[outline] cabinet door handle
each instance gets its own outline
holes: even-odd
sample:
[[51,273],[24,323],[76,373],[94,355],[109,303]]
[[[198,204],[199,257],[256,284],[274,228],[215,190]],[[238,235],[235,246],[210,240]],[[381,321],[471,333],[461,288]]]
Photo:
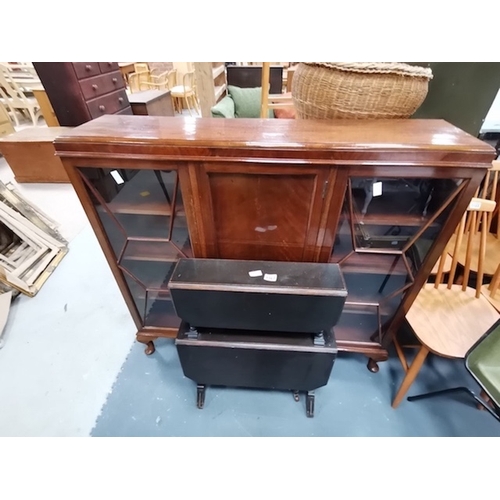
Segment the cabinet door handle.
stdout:
[[117,78],[112,78],[112,81],[115,85],[117,82]]
[[121,97],[119,97],[118,100],[119,103],[123,103],[123,98]]
[[93,83],[92,88],[93,90],[97,90],[98,89],[98,85],[94,84]]
[[105,107],[104,105],[100,105],[99,108],[100,111],[103,112],[105,111]]
[[86,71],[90,71],[92,68],[92,66],[90,65],[86,65],[85,67]]

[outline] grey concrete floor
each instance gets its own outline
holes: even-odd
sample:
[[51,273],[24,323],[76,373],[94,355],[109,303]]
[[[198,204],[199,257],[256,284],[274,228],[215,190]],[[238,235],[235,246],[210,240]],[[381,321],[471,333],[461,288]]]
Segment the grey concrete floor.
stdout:
[[36,296],[32,298],[20,296],[13,301],[4,333],[5,344],[0,354],[0,436],[88,436],[134,339],[135,328],[122,297],[74,190],[70,184],[17,184],[11,169],[4,158],[0,156],[0,179],[3,183],[12,182],[22,194],[60,224],[59,231],[69,242],[69,252]]

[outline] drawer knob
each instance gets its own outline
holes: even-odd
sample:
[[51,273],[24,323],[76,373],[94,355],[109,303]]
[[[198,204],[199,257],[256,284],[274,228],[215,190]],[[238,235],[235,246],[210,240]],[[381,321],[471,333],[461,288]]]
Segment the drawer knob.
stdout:
[[100,105],[99,108],[100,111],[103,112],[105,111],[105,107],[104,105]]
[[123,98],[121,97],[119,97],[118,100],[119,103],[122,103],[123,102]]
[[92,66],[90,65],[86,65],[85,68],[88,72],[89,71],[92,69]]
[[116,84],[117,82],[117,78],[112,78],[112,82]]
[[92,88],[93,90],[97,90],[98,89],[98,85],[94,84],[93,83]]
[[107,62],[108,66],[112,66],[112,62],[108,62],[108,64]]

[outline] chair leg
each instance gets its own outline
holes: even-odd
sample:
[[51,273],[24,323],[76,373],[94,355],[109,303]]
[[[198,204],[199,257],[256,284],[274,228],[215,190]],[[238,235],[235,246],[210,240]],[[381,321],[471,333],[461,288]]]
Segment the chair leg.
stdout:
[[405,374],[408,370],[408,366],[407,361],[401,346],[397,338],[395,337],[393,341],[396,351],[398,357],[400,361],[405,372]]
[[193,97],[194,107],[199,115],[201,114],[201,113],[197,96],[195,95],[193,95]]
[[464,392],[474,396],[474,394],[471,390],[466,387],[457,387],[453,388],[450,388],[431,392],[413,396],[410,396],[406,399],[409,401],[416,401],[429,398],[437,397],[441,395],[455,393],[460,392]]
[[12,118],[14,119],[15,125],[15,126],[19,126],[19,121],[17,115],[17,110],[14,108],[10,106],[9,107],[10,111],[11,109]]
[[403,399],[419,372],[429,352],[429,351],[426,347],[422,345],[419,350],[414,360],[409,368],[397,393],[393,401],[392,406],[393,408],[397,408]]
[[192,116],[192,112],[189,100],[189,96],[185,96],[184,100],[186,103],[186,105],[188,109],[190,116]]
[[33,109],[29,108],[28,107],[28,112],[34,126],[38,125],[37,124],[38,119],[36,115],[36,114]]
[[452,388],[441,390],[431,392],[409,397],[406,399],[409,401],[416,401],[429,398],[436,397],[441,395],[460,392],[465,393],[471,396],[480,406],[486,410],[496,419],[500,422],[500,415],[492,409],[491,409],[487,403],[486,403],[471,390],[466,387],[455,387],[457,388]]

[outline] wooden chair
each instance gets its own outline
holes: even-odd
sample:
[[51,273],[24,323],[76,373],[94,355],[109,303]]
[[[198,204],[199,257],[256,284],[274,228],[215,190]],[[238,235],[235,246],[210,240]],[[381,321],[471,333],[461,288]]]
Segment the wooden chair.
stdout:
[[415,401],[453,393],[465,393],[474,399],[478,404],[478,408],[487,410],[496,420],[500,421],[500,321],[497,321],[469,350],[465,356],[465,366],[467,370],[472,376],[479,386],[481,390],[481,397],[477,396],[472,390],[464,386],[450,388],[414,396],[408,397],[408,401]]
[[182,113],[183,106],[182,103],[184,101],[189,111],[190,115],[192,115],[191,110],[193,107],[199,115],[200,111],[196,92],[195,71],[193,70],[184,74],[183,79],[183,85],[177,85],[170,89],[175,108],[177,112]]
[[[397,352],[406,374],[392,404],[394,409],[399,405],[418,374],[429,352],[448,358],[463,358],[474,343],[500,318],[499,314],[481,293],[489,216],[497,204],[493,201],[474,198],[470,203],[466,213],[460,223],[455,242],[452,264],[447,283],[442,283],[443,269],[447,251],[445,250],[441,256],[434,284],[428,283],[422,288],[406,316],[407,320],[420,343],[417,354],[409,367],[400,345],[395,342]],[[473,254],[472,249],[475,226],[480,220],[480,247],[477,253],[477,266],[476,288],[468,287]],[[457,251],[465,236],[467,253],[464,269],[462,285],[454,284],[458,266]],[[468,231],[466,227],[467,220],[471,220]]]
[[261,89],[262,87],[261,107],[260,118],[268,118],[268,109],[282,109],[293,110],[294,106],[291,94],[269,94],[270,84],[270,63],[264,62],[262,66],[262,70]]
[[7,111],[2,103],[0,101],[0,137],[8,135],[15,132],[14,126],[12,125],[11,120]]
[[129,74],[128,80],[130,92],[133,93],[148,90],[150,87],[151,80],[151,76],[149,71],[144,71],[142,72],[136,72]]
[[495,308],[496,310],[500,312],[500,294],[499,290],[500,286],[500,262],[496,271],[489,285],[482,285],[481,292],[486,298]]
[[172,69],[164,72],[158,75],[150,74],[150,82],[144,82],[151,88],[161,90],[169,90],[177,85],[177,69]]
[[[488,227],[487,237],[487,245],[488,251],[485,258],[483,272],[490,277],[494,274],[500,261],[500,216],[497,217],[495,225],[493,226],[494,217],[498,212],[499,207],[497,206],[494,212],[488,214],[488,219],[487,223]],[[477,191],[476,196],[480,198],[489,200],[496,201],[498,181],[499,181],[500,161],[493,161],[492,166],[488,171],[482,185]],[[474,227],[474,234],[472,250],[474,256],[479,251],[480,243],[479,221],[476,220]],[[463,267],[466,259],[467,253],[466,241],[462,241],[457,253],[458,261]],[[478,272],[475,259],[471,266],[471,271]],[[453,249],[455,237],[450,240],[450,244]],[[471,223],[471,216],[467,221],[467,225]]]
[[170,70],[167,76],[167,88],[170,90],[176,86],[177,84],[177,69],[174,69]]
[[40,107],[35,97],[27,97],[17,83],[9,77],[9,73],[8,68],[0,64],[0,101],[11,113],[16,125],[19,126],[19,122],[16,111],[19,111],[25,115],[28,115],[34,125],[36,126],[41,114]]
[[168,77],[169,71],[166,71],[158,75],[155,75],[151,74],[150,77],[150,81],[144,83],[149,87],[149,88],[159,90],[167,90],[168,88]]

